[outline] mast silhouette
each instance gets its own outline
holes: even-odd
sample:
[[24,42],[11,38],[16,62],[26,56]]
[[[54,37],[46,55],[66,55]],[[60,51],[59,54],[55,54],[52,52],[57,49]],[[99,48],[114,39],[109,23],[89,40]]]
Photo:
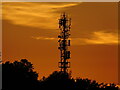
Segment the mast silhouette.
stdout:
[[66,14],[65,13],[61,14],[59,21],[59,25],[60,33],[58,36],[59,40],[58,38],[59,45],[58,49],[60,50],[60,61],[58,67],[61,69],[59,70],[65,73],[69,72],[68,71],[68,68],[70,68],[70,62],[68,61],[70,58],[70,50],[69,52],[70,40],[69,38],[70,34],[71,22],[71,18],[68,18]]

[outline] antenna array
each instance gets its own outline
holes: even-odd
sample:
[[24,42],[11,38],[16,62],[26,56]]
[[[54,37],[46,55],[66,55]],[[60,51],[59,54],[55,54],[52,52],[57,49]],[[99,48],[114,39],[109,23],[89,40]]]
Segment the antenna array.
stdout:
[[58,67],[59,65],[60,70],[64,72],[64,73],[68,72],[68,68],[70,68],[70,62],[67,60],[70,59],[70,51],[68,50],[70,45],[70,39],[69,38],[70,34],[71,22],[71,18],[68,18],[66,14],[64,13],[62,14],[61,15],[59,20],[59,24],[60,34],[58,35],[59,41],[58,39],[59,45],[58,49],[60,50],[60,61]]

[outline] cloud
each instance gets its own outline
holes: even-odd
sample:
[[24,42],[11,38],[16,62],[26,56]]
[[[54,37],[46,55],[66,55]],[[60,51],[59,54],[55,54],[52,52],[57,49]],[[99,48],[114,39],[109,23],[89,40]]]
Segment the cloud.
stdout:
[[113,33],[99,32],[94,32],[92,36],[92,38],[88,39],[86,39],[87,44],[88,43],[95,44],[117,44],[118,42],[118,34],[117,33]]
[[88,37],[90,38],[72,38],[72,41],[73,45],[80,45],[93,44],[106,44],[104,45],[109,44],[118,44],[118,34],[116,33],[111,33],[100,31],[96,32],[93,32],[91,36]]
[[50,37],[52,38],[48,37],[39,37],[41,36],[36,37],[32,36],[33,39],[40,40],[57,40],[57,38],[56,38]]
[[2,0],[2,2],[83,2],[80,0],[68,0],[70,1],[66,0],[68,1],[64,0],[48,0],[50,1],[46,0]]
[[[119,2],[119,0],[49,0],[49,2]],[[2,0],[2,2],[48,2],[48,0]]]
[[[83,38],[77,37],[79,38],[73,38],[73,37],[68,39],[72,40],[71,41],[71,45],[88,45],[92,44],[90,45],[95,44],[102,44],[106,45],[111,44],[118,44],[118,34],[116,33],[111,33],[100,31],[96,32],[93,32],[91,36],[89,34],[89,38]],[[45,37],[37,36],[39,37],[32,36],[33,39],[40,40],[52,40],[57,41],[58,39],[54,37]]]
[[77,3],[42,3],[36,2],[38,3],[34,2],[4,2],[3,5],[3,19],[8,20],[9,20],[14,24],[26,26],[33,27],[48,29],[57,29],[58,27],[57,28],[58,19],[60,15],[61,14],[57,12],[67,7],[75,6],[79,4],[80,3],[75,2]]

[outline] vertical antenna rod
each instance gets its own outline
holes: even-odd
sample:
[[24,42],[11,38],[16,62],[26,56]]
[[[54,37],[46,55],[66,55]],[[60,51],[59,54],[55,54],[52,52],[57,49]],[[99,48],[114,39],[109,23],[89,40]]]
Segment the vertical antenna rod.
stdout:
[[71,18],[68,18],[66,14],[64,13],[62,14],[61,15],[59,20],[59,24],[60,34],[58,36],[59,40],[58,38],[59,45],[58,49],[60,50],[60,61],[58,67],[59,65],[60,71],[61,71],[65,73],[69,72],[68,71],[68,68],[70,68],[70,62],[67,60],[70,59],[70,50],[69,52],[68,48],[70,45],[70,39],[69,38],[70,34],[71,22]]

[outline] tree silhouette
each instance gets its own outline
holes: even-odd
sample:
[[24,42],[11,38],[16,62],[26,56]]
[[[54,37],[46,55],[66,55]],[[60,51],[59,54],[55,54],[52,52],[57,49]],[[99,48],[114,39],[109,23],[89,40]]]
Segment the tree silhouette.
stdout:
[[2,89],[5,90],[22,90],[23,88],[26,89],[30,89],[37,88],[37,84],[38,80],[37,81],[38,75],[37,73],[33,71],[33,65],[25,59],[22,59],[20,62],[16,61],[15,61],[12,63],[9,62],[9,61],[2,64],[2,69],[3,73],[2,71],[3,81],[2,79],[3,83],[2,82],[3,86]]
[[84,79],[80,78],[75,79],[71,78],[71,74],[59,71],[55,71],[47,77],[44,77],[40,80],[38,80],[38,74],[34,71],[33,70],[33,64],[30,64],[32,63],[27,61],[29,60],[23,59],[20,61],[15,61],[12,63],[8,61],[4,63],[2,63],[2,71],[3,77],[2,82],[3,80],[2,86],[3,84],[2,90],[49,90],[68,90],[118,90],[118,87],[113,83],[108,84],[100,83],[100,85],[97,81],[88,79],[89,78]]
[[97,83],[94,79],[93,81],[88,79],[88,78],[85,79],[79,78],[77,79],[76,80],[76,87],[77,89],[86,90],[98,90],[99,88],[99,86],[98,81]]
[[75,88],[74,87],[74,80],[70,78],[70,74],[68,73],[61,72],[57,71],[54,71],[54,72],[42,81],[41,80],[42,85],[41,86],[43,90],[46,90],[48,88],[51,90],[56,90],[60,89],[65,90],[66,89],[67,90]]

